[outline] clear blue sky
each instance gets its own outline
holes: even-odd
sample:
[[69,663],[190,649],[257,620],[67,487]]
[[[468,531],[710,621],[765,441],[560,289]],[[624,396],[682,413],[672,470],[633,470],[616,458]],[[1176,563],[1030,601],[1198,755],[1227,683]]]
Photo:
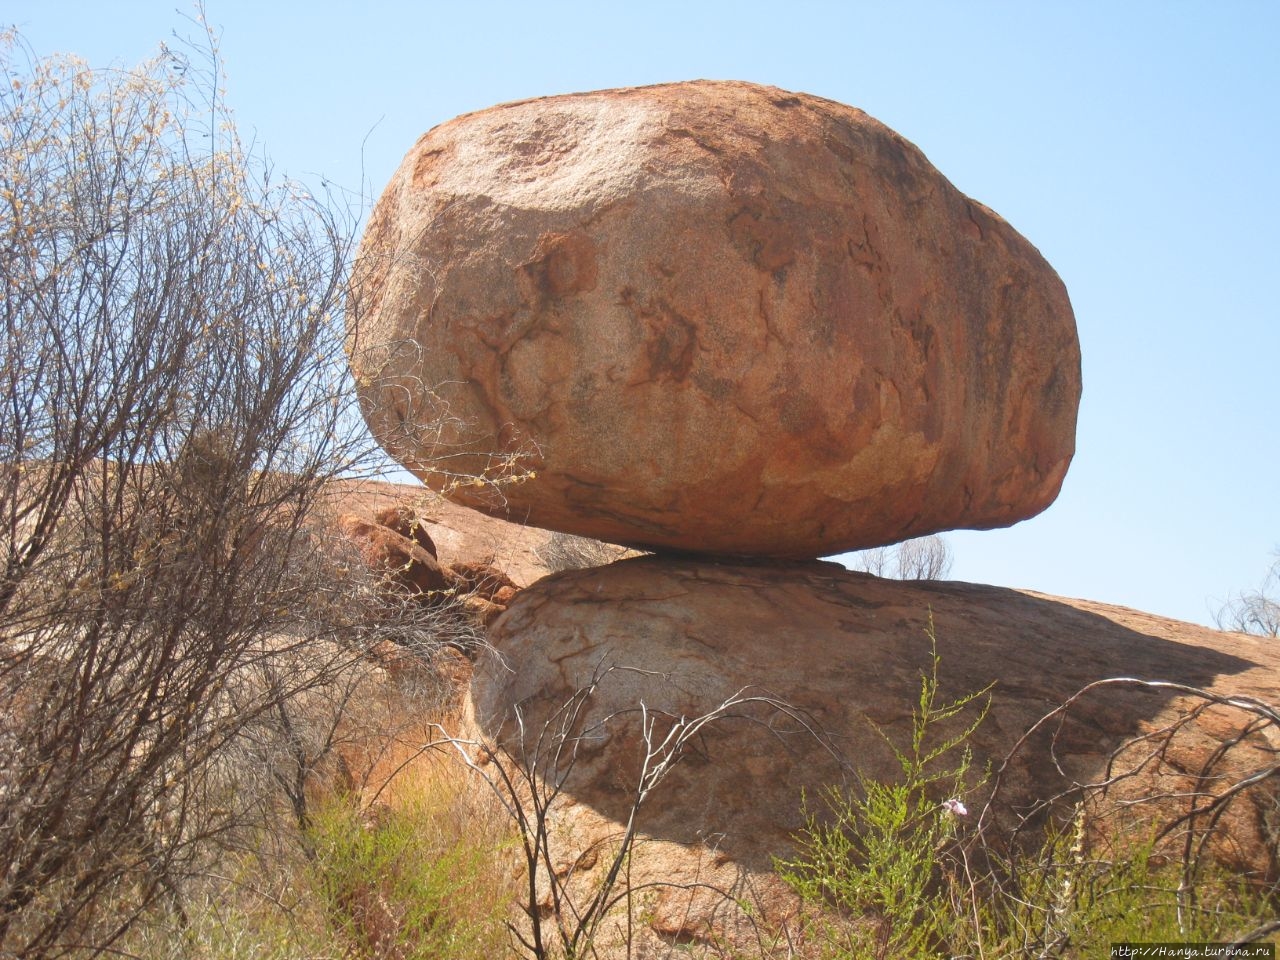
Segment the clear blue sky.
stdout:
[[[1280,349],[1280,187],[1280,2],[1014,2],[650,3],[351,3],[208,0],[207,17],[221,32],[228,96],[244,134],[254,136],[283,173],[379,192],[419,134],[458,113],[537,95],[702,77],[744,79],[822,95],[863,108],[915,142],[960,189],[995,209],[1040,248],[1064,279],[1075,306],[1085,368],[1077,454],[1059,500],[1039,517],[1005,531],[951,533],[956,578],[1109,601],[1204,623],[1216,599],[1259,582],[1280,539],[1280,425],[1277,420]],[[176,29],[190,33],[184,0],[7,0],[0,19],[16,25],[38,53],[77,52],[95,64],[138,61]]]

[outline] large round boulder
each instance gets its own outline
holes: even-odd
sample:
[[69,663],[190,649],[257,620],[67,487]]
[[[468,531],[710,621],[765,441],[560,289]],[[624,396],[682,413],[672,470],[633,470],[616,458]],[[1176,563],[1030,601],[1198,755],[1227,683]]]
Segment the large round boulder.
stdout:
[[[829,100],[745,83],[700,81],[524,101],[459,117],[426,133],[410,151],[370,217],[353,284],[349,349],[370,424],[384,446],[419,476],[457,501],[554,529],[642,547],[784,557],[815,557],[949,529],[1002,527],[1036,514],[1055,499],[1072,456],[1080,383],[1078,342],[1066,288],[1036,249],[992,211],[961,194],[912,144],[861,111]],[[477,474],[499,483],[459,482]]]

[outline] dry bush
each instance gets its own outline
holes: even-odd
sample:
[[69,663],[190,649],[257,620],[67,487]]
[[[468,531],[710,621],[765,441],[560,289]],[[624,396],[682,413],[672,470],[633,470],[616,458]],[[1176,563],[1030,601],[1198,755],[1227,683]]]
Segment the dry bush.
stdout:
[[[777,939],[753,914],[749,883],[726,887],[707,879],[635,878],[631,867],[644,841],[642,821],[671,770],[690,754],[705,749],[705,736],[717,726],[730,722],[757,725],[762,736],[777,736],[776,723],[784,720],[818,739],[830,750],[833,746],[807,713],[766,693],[744,688],[697,716],[677,716],[648,708],[642,701],[633,709],[605,713],[595,699],[602,683],[635,669],[600,661],[589,681],[558,706],[514,704],[504,718],[502,733],[492,742],[450,736],[441,725],[438,742],[453,745],[459,760],[487,786],[499,804],[516,839],[520,888],[514,900],[520,915],[507,919],[514,955],[540,960],[581,957],[642,956],[662,939],[646,932],[644,915],[653,896],[677,891],[687,895],[687,911],[713,903],[717,929],[704,931],[710,940],[729,928],[756,939],[754,955],[761,955],[764,942]],[[615,756],[626,812],[607,839],[596,838],[585,850],[578,847],[568,820],[574,803],[575,773],[580,760],[609,740],[615,745],[633,736],[635,756]],[[705,944],[701,956],[741,956],[736,947],[725,943],[725,953]],[[667,795],[667,802],[685,803],[679,796]]]
[[[1250,696],[1219,693],[1179,683],[1110,677],[1086,685],[1026,730],[992,774],[993,788],[962,847],[957,870],[974,924],[973,937],[998,939],[1004,956],[1085,956],[1118,941],[1218,941],[1238,946],[1265,941],[1280,928],[1280,848],[1276,826],[1280,812],[1280,713],[1274,705]],[[1089,783],[1068,776],[1064,744],[1071,722],[1089,714],[1089,702],[1119,693],[1174,696],[1173,709],[1110,751],[1104,771]],[[1061,788],[1033,804],[1010,805],[1002,794],[1013,767],[1028,751],[1047,751],[1064,781]]]
[[894,546],[878,547],[849,554],[845,559],[845,565],[852,570],[870,573],[876,576],[905,580],[931,580],[944,579],[949,573],[954,559],[946,540],[936,534],[901,542]]
[[[456,723],[457,689],[442,683],[438,666],[399,646],[393,656],[381,653],[359,662],[329,689],[315,688],[283,705],[291,740],[278,717],[242,736],[225,764],[240,789],[265,801],[262,818],[241,825],[238,846],[221,845],[216,870],[189,886],[182,916],[166,910],[128,932],[119,944],[122,954],[157,960],[403,960],[443,957],[482,960],[506,955],[504,919],[511,907],[515,879],[505,815],[486,789],[448,755],[429,745],[432,723]],[[275,775],[288,779],[305,763],[314,764],[297,786],[303,793],[306,824],[299,829],[289,808],[271,804]]]
[[1253,591],[1244,591],[1229,599],[1215,614],[1215,621],[1219,629],[1237,631],[1265,637],[1280,637],[1280,551],[1275,551],[1275,560],[1259,588]]
[[380,603],[359,578],[342,577],[310,519],[324,485],[361,463],[370,445],[347,391],[342,328],[344,279],[353,225],[295,185],[280,181],[241,147],[218,93],[220,66],[211,40],[162,55],[134,70],[93,72],[74,59],[37,60],[15,36],[5,36],[0,56],[0,275],[3,279],[0,417],[0,955],[32,958],[107,951],[157,904],[184,915],[191,879],[281,795],[305,823],[305,785],[329,754],[365,648],[387,638],[431,640],[431,625]]

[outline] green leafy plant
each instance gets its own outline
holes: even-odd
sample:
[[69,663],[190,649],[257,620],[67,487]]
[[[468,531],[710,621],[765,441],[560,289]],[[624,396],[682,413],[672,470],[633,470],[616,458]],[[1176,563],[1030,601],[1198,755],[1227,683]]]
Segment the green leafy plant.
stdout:
[[1231,942],[1251,930],[1270,908],[1266,891],[1214,866],[1200,870],[1193,896],[1182,886],[1180,864],[1159,853],[1154,824],[1150,837],[1106,853],[1086,851],[1087,818],[1083,804],[1066,824],[1050,832],[1042,849],[1021,859],[1015,881],[986,887],[984,925],[969,932],[967,944],[981,944],[996,956],[1085,958],[1106,954],[1114,942]]
[[[948,850],[960,819],[968,814],[963,799],[972,788],[969,738],[985,718],[990,702],[990,687],[944,702],[939,694],[939,658],[932,619],[926,632],[930,643],[929,670],[921,676],[919,699],[913,709],[909,744],[900,746],[878,725],[902,772],[902,778],[888,783],[859,776],[852,791],[831,787],[824,793],[824,811],[806,813],[806,825],[798,838],[798,858],[778,864],[781,875],[804,900],[836,908],[840,921],[822,925],[819,935],[827,944],[829,956],[926,956],[955,935],[958,918],[948,899],[937,894],[948,869]],[[939,726],[952,728],[939,736]]]
[[[802,938],[826,960],[878,957],[1086,958],[1104,955],[1112,942],[1146,941],[1254,943],[1280,929],[1276,886],[1234,875],[1200,854],[1220,820],[1205,816],[1280,772],[1274,763],[1237,782],[1214,775],[1215,792],[1190,797],[1200,813],[1149,824],[1145,833],[1117,832],[1118,824],[1105,820],[1107,788],[1133,774],[1122,759],[1135,744],[1142,758],[1165,746],[1211,703],[1243,713],[1250,732],[1276,723],[1274,708],[1249,698],[1224,698],[1186,686],[1165,684],[1201,703],[1159,733],[1140,736],[1114,751],[1108,779],[1060,796],[1042,841],[1014,852],[992,849],[981,829],[965,830],[965,797],[988,778],[998,787],[1001,774],[974,778],[968,742],[990,708],[991,687],[945,702],[939,697],[939,658],[930,621],[931,657],[913,713],[909,741],[900,747],[879,727],[902,773],[889,782],[858,776],[852,790],[828,788],[819,811],[807,813],[795,858],[777,864],[779,872],[809,907],[811,917]],[[1058,717],[1094,688],[1109,685],[1156,687],[1156,682],[1118,680],[1095,683],[1049,714],[1037,727]],[[1244,741],[1229,742],[1214,758]]]

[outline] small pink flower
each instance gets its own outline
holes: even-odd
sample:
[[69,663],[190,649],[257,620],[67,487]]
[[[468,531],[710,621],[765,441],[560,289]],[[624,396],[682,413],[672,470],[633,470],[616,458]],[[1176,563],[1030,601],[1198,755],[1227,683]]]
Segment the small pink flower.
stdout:
[[968,816],[968,812],[967,808],[959,798],[951,798],[942,803],[942,808],[952,815],[958,817]]

